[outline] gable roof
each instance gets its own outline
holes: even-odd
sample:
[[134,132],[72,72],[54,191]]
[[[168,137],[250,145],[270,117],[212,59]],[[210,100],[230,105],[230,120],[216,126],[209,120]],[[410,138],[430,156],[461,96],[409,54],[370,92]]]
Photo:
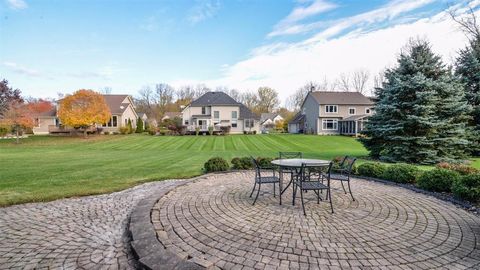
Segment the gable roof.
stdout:
[[249,109],[244,105],[240,103],[239,104],[240,114],[238,119],[252,119],[259,120],[259,117],[255,114]]
[[274,118],[280,114],[274,113],[262,113],[260,119],[260,120],[262,123],[269,119],[273,121]]
[[371,99],[358,92],[343,92],[321,91],[315,91],[309,93],[319,105],[330,105],[328,104],[335,105],[372,105],[375,103]]
[[123,114],[123,113],[127,108],[130,103],[123,103],[123,101],[129,96],[127,95],[103,95],[108,106],[112,114]]
[[303,119],[304,121],[305,115],[300,112],[298,113],[294,116],[294,118],[288,123],[291,124],[295,124],[300,123]]
[[208,92],[194,100],[190,103],[190,106],[202,106],[221,105],[239,105],[241,104],[225,93],[223,92]]
[[53,106],[53,108],[47,111],[40,112],[34,115],[36,117],[56,117],[57,113],[57,110],[55,106]]

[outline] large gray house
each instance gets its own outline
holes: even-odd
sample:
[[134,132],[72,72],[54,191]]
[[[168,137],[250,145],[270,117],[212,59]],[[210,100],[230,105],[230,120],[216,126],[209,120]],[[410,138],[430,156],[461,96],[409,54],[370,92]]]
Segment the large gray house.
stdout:
[[193,101],[182,110],[182,118],[183,124],[187,126],[187,131],[194,131],[197,129],[201,132],[208,131],[209,127],[219,131],[221,126],[231,126],[231,133],[258,132],[260,131],[260,126],[259,117],[253,113],[243,104],[238,102],[224,92],[208,92]]
[[365,123],[373,112],[373,107],[374,103],[372,99],[357,92],[343,92],[315,91],[309,93],[302,104],[300,112],[289,122],[289,133],[300,133],[319,134],[323,135],[334,134],[357,135],[363,128]]

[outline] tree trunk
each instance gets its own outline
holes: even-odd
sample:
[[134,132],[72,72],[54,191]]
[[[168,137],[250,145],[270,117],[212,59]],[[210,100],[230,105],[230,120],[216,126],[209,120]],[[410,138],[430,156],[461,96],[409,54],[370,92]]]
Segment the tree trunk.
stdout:
[[87,128],[84,128],[84,137],[86,140],[87,136]]
[[18,145],[20,141],[19,140],[19,129],[17,126],[16,131],[16,142]]

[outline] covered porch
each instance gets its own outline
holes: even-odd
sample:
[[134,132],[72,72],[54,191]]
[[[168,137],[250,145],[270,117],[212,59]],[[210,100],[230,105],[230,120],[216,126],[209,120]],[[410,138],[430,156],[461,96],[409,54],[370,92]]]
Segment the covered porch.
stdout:
[[339,133],[343,135],[352,135],[357,136],[364,128],[369,116],[367,115],[355,115],[346,118],[339,121]]

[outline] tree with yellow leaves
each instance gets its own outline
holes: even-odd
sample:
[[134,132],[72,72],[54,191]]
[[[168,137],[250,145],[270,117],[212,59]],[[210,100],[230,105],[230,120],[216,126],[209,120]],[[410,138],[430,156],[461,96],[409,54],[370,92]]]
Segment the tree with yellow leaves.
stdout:
[[82,128],[84,129],[84,136],[87,137],[87,128],[95,124],[102,124],[107,122],[111,117],[111,113],[103,96],[93,90],[81,89],[71,95],[67,95],[59,104],[58,116],[63,124],[77,129]]

